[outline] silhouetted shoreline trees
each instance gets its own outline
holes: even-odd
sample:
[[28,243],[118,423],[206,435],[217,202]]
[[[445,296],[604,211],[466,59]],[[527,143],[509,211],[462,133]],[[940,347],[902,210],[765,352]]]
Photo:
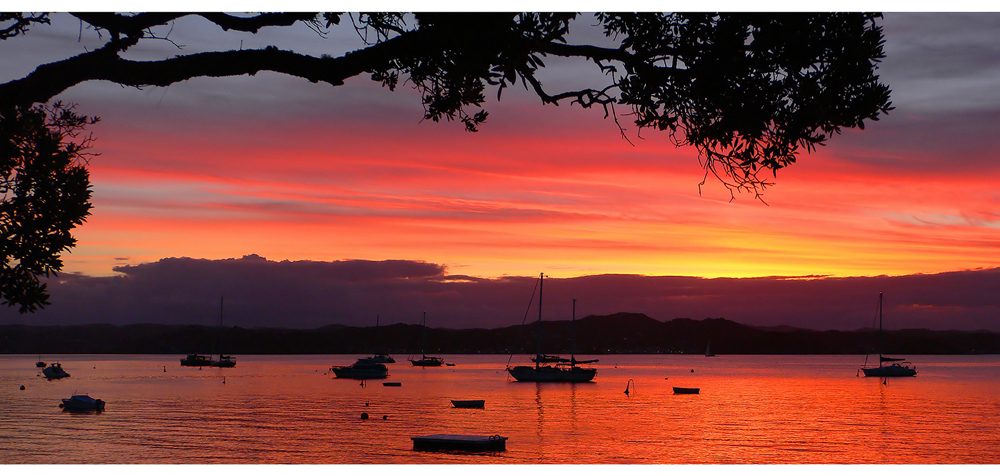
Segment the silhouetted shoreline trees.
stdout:
[[[571,344],[572,323],[568,321],[544,321],[544,350],[549,353],[569,353],[572,344],[578,354],[703,354],[709,342],[714,354],[864,354],[874,352],[877,332],[873,329],[842,331],[824,331],[790,328],[757,328],[722,319],[657,321],[642,314],[620,313],[606,316],[590,316],[576,321],[576,341]],[[72,326],[0,326],[0,354],[168,354],[209,353],[217,347],[220,329],[212,326],[142,324],[120,326],[106,325]],[[387,352],[395,355],[420,354],[422,329],[418,325],[394,324],[378,327],[327,326],[315,329],[244,328],[227,326],[224,330],[227,354],[369,354]],[[537,323],[493,329],[456,329],[428,328],[427,333],[427,354],[531,354],[535,352]],[[935,331],[923,329],[886,331],[886,353],[901,356],[925,354],[1000,354],[1000,333],[981,331]]]

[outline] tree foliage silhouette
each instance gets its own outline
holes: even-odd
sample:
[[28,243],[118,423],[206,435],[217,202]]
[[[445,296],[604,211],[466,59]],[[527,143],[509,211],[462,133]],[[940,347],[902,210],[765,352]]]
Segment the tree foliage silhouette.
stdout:
[[[26,76],[0,85],[0,113],[5,121],[17,122],[22,114],[38,114],[37,104],[46,104],[68,88],[87,81],[102,80],[135,87],[165,86],[192,78],[250,75],[269,70],[339,87],[348,79],[365,73],[391,91],[406,83],[420,91],[426,120],[460,122],[473,133],[488,119],[483,105],[489,89],[501,99],[503,90],[520,82],[545,104],[568,104],[601,110],[626,134],[618,119],[627,114],[639,131],[650,129],[667,132],[675,144],[696,147],[706,178],[711,174],[732,191],[746,191],[757,197],[770,183],[766,177],[793,163],[802,150],[811,151],[844,128],[857,128],[891,110],[888,87],[878,81],[877,64],[884,55],[880,15],[865,13],[746,14],[707,13],[608,13],[577,21],[574,13],[321,13],[267,13],[242,16],[217,13],[75,13],[82,26],[95,29],[108,39],[101,48],[41,66]],[[199,17],[226,31],[258,32],[261,28],[306,26],[322,37],[329,28],[354,28],[364,40],[365,47],[339,56],[313,56],[274,47],[194,53],[153,61],[126,60],[122,54],[145,39],[169,40],[170,25],[187,17]],[[537,77],[547,57],[579,58],[592,63],[603,79],[597,85],[577,90],[552,90]],[[14,38],[50,21],[47,14],[0,13],[0,39]],[[9,304],[22,304],[22,312],[44,304],[44,292],[21,293],[30,279],[0,290]],[[568,44],[569,29],[596,23],[609,41],[598,44]],[[89,195],[74,194],[78,211],[88,207]],[[32,276],[60,270],[58,261],[43,271],[25,271]],[[4,263],[12,258],[5,244]]]

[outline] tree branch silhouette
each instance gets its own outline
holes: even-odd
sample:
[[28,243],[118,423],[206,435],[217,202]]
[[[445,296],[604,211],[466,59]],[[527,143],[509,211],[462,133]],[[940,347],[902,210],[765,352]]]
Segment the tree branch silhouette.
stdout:
[[[698,190],[711,174],[732,193],[747,192],[759,200],[779,170],[794,163],[802,151],[811,152],[845,128],[859,128],[891,110],[889,88],[876,75],[884,44],[878,13],[805,13],[795,14],[721,13],[602,13],[594,16],[607,41],[570,45],[566,39],[571,27],[582,25],[575,13],[352,13],[343,28],[354,28],[365,46],[336,57],[325,55],[317,57],[272,46],[260,49],[200,52],[152,61],[127,60],[121,55],[144,40],[167,40],[169,35],[154,32],[190,17],[204,19],[224,31],[256,33],[265,28],[286,28],[302,24],[324,37],[324,30],[341,24],[344,13],[262,13],[243,16],[215,13],[72,13],[75,18],[109,39],[98,49],[38,67],[26,76],[0,84],[0,122],[18,125],[69,88],[90,81],[109,81],[128,87],[166,86],[193,78],[243,76],[269,71],[340,87],[347,79],[366,74],[391,91],[405,83],[420,91],[425,120],[460,122],[473,133],[489,118],[484,107],[486,88],[495,88],[499,100],[504,90],[519,82],[545,105],[567,101],[573,107],[600,107],[631,143],[615,108],[624,109],[639,133],[646,129],[666,132],[677,146],[694,146],[705,173]],[[548,57],[581,59],[599,72],[592,85],[573,89],[543,84],[538,76]],[[47,14],[0,13],[0,41],[24,35],[33,27],[51,23]],[[29,310],[46,302],[45,290],[30,295],[5,287],[0,296]],[[54,261],[46,270],[28,272],[19,286],[27,290],[38,276],[61,269]],[[2,203],[35,197],[7,191]],[[66,193],[78,201],[76,209],[89,205],[89,195]],[[0,129],[0,144],[12,141],[10,131]],[[10,222],[11,236],[19,236],[18,223]],[[11,261],[9,248],[2,249],[0,259]],[[43,130],[52,126],[36,120],[30,123]],[[63,147],[70,147],[64,135],[57,135]]]

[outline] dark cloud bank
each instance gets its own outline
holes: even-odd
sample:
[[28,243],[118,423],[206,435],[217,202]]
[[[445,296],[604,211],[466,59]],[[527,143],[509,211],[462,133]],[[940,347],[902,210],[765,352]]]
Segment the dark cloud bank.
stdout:
[[[374,326],[378,314],[381,324],[419,323],[422,311],[427,311],[429,327],[498,328],[522,323],[538,277],[507,277],[487,279],[447,274],[444,265],[415,261],[269,261],[253,254],[239,259],[212,260],[170,257],[153,263],[116,267],[122,276],[106,277],[63,275],[49,282],[53,304],[35,315],[21,315],[6,306],[0,313],[0,324],[64,325],[96,323],[217,324],[220,297],[225,297],[225,324],[243,327],[315,328],[332,324]],[[662,276],[602,275],[560,279],[545,279],[545,320],[565,320],[571,317],[571,299],[578,298],[577,317],[625,312],[643,313],[657,320],[723,318],[750,325],[852,330],[873,325],[879,291],[885,292],[885,327],[1000,331],[1000,269],[984,269],[925,275],[805,279],[774,277],[734,279]],[[537,319],[534,308],[527,319]]]

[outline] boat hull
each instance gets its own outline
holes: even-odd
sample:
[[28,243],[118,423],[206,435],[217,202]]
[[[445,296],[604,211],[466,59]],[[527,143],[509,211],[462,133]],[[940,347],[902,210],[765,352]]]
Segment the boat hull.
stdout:
[[370,363],[357,363],[350,366],[336,367],[330,368],[338,378],[362,380],[371,379],[382,379],[387,378],[388,374],[387,368],[384,364]]
[[213,365],[215,361],[208,357],[195,354],[189,354],[184,358],[180,360],[181,366],[194,367],[209,367]]
[[911,367],[896,365],[892,365],[890,366],[885,366],[869,368],[863,368],[861,369],[866,377],[901,377],[916,376],[916,370]]
[[450,400],[455,408],[484,408],[485,400]]
[[506,450],[506,442],[508,438],[497,435],[489,436],[467,435],[436,434],[419,437],[411,437],[413,444],[413,449],[419,451],[453,451],[476,452],[493,452]]
[[676,394],[700,394],[700,388],[673,387],[673,392]]
[[411,360],[412,365],[418,367],[439,367],[444,363],[438,359],[421,359],[419,360]]
[[237,361],[228,356],[222,356],[219,361],[213,361],[211,364],[212,367],[229,368],[236,367]]
[[395,363],[395,360],[390,356],[386,354],[377,354],[370,358],[373,362],[385,364],[388,363]]
[[596,369],[575,367],[571,368],[563,368],[548,366],[533,367],[529,366],[518,366],[507,369],[510,375],[518,381],[525,382],[566,382],[575,383],[592,381],[596,374]]
[[100,399],[94,399],[86,395],[75,395],[68,399],[62,399],[63,403],[59,406],[68,411],[103,411],[105,407],[105,402]]
[[66,372],[57,364],[53,364],[48,367],[42,370],[42,372],[45,377],[49,379],[59,379],[71,376]]

